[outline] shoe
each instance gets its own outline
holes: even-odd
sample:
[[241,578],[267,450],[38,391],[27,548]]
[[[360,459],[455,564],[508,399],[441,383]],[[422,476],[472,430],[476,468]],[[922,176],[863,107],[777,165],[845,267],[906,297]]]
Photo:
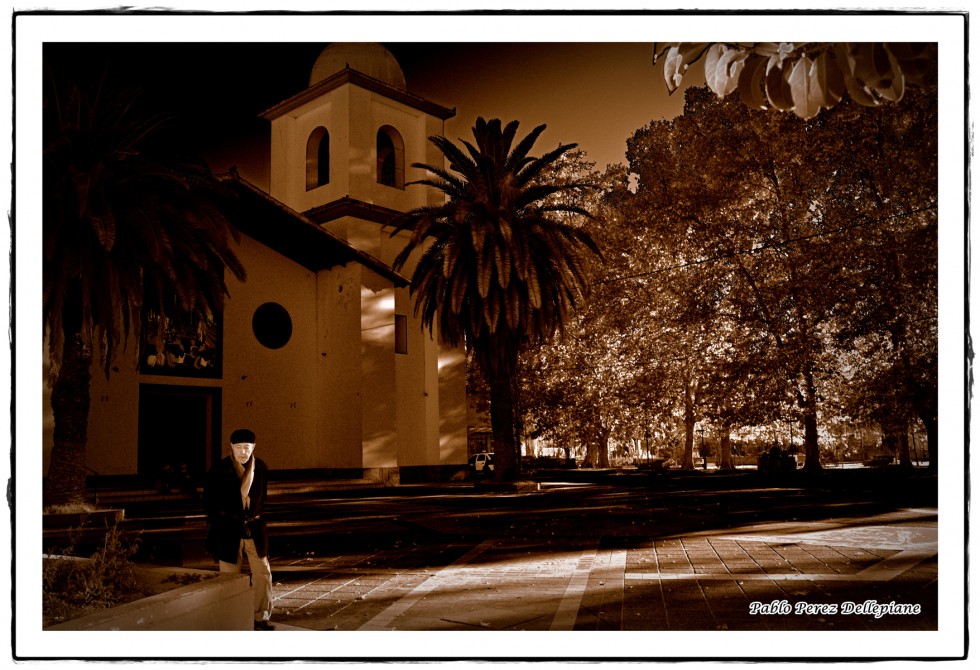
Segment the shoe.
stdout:
[[254,622],[254,630],[259,631],[271,631],[276,629],[269,621],[265,620],[259,620]]

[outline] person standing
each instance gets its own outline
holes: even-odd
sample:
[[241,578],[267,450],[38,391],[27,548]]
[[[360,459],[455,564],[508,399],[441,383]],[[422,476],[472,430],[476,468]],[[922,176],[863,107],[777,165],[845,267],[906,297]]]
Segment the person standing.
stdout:
[[205,547],[210,554],[218,560],[220,572],[241,573],[243,553],[248,559],[253,595],[255,630],[273,630],[270,621],[272,610],[272,581],[271,568],[268,558],[268,536],[265,520],[262,516],[267,493],[268,468],[264,462],[254,455],[255,434],[249,429],[237,429],[230,436],[232,454],[220,460],[208,473],[204,491],[208,530]]

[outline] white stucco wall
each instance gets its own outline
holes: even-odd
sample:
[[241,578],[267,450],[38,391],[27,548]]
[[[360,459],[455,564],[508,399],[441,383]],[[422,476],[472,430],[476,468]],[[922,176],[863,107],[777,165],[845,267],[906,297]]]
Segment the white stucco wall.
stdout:
[[[244,235],[238,254],[248,273],[245,285],[232,280],[229,288],[230,296],[224,313],[224,348],[222,434],[226,441],[232,431],[239,427],[251,428],[257,435],[257,451],[272,469],[317,468],[321,462],[316,450],[310,448],[316,439],[318,403],[314,361],[317,355],[316,317],[317,309],[317,275]],[[286,309],[292,320],[292,337],[281,349],[269,349],[259,343],[252,331],[252,319],[256,308],[267,302],[277,303]]]
[[361,275],[364,270],[361,265],[351,264],[347,266],[319,273],[318,284],[318,332],[319,344],[315,359],[317,393],[319,405],[316,450],[324,468],[363,468],[362,443],[363,374],[360,362],[361,350]]
[[443,464],[457,464],[466,463],[468,454],[467,447],[467,435],[468,419],[466,389],[466,360],[464,350],[457,348],[439,347],[438,371],[439,395],[439,462]]
[[[139,434],[139,403],[141,383],[165,386],[212,389],[221,387],[221,379],[196,379],[139,374],[136,354],[137,344],[132,340],[114,356],[108,379],[104,374],[102,364],[96,360],[93,365],[90,389],[90,403],[86,464],[91,475],[130,475],[137,474]],[[44,457],[43,468],[47,471],[53,434],[45,432]],[[46,423],[50,423],[51,409],[47,395],[43,408]]]
[[[204,379],[138,374],[132,343],[117,359],[109,380],[93,369],[87,462],[95,475],[137,474],[140,384],[220,389],[221,447],[226,455],[229,433],[241,426],[257,432],[257,453],[274,469],[360,467],[360,425],[343,427],[344,419],[349,418],[360,393],[360,307],[358,299],[346,302],[337,287],[357,291],[360,278],[345,268],[313,273],[244,235],[236,252],[248,271],[245,284],[231,279],[223,318],[222,379]],[[251,328],[254,310],[265,302],[279,303],[290,313],[293,332],[286,346],[269,350],[257,341]]]
[[[352,367],[329,373],[343,375],[350,388],[360,388],[357,397],[338,398],[338,389],[326,389],[328,413],[341,401],[351,410],[326,421],[348,435],[353,428],[352,414],[361,412],[363,468],[385,468],[410,465],[460,464],[466,462],[465,362],[462,352],[443,351],[414,316],[414,300],[407,289],[395,289],[363,270],[360,276],[360,377]],[[399,188],[378,184],[376,170],[378,129],[387,125],[398,131],[404,146],[405,182],[425,178],[426,171],[411,166],[416,162],[442,165],[442,155],[427,138],[444,133],[442,120],[358,86],[345,85],[307,103],[272,121],[273,160],[271,194],[301,212],[347,197],[402,212],[441,200],[440,192],[419,186]],[[391,228],[346,215],[323,224],[332,232],[389,265],[405,244],[406,236],[390,237]],[[307,140],[319,125],[327,129],[331,136],[330,183],[309,191],[305,189]],[[408,354],[394,354],[394,322],[396,313],[408,317]],[[342,327],[349,335],[352,321],[347,317]],[[331,318],[341,318],[336,309],[330,310]],[[321,319],[321,329],[332,325]],[[332,369],[328,358],[324,368]],[[409,275],[412,265],[402,271]]]
[[[377,180],[377,131],[385,125],[396,129],[404,142],[404,165],[406,182],[425,176],[425,171],[411,166],[413,162],[433,160],[441,161],[441,154],[431,152],[428,136],[442,133],[442,122],[418,110],[357,86],[347,85],[328,92],[322,96],[272,120],[272,163],[270,175],[270,194],[300,212],[346,197],[401,211],[406,211],[425,202],[427,190],[419,187],[399,188],[379,184]],[[319,127],[325,128],[330,136],[330,182],[311,190],[306,190],[306,160],[308,138]]]
[[[350,96],[346,87],[332,91],[328,95],[307,103],[271,122],[272,141],[271,146],[270,194],[300,212],[305,211],[316,205],[335,200],[349,194],[351,181],[349,166],[352,161],[349,149],[350,143]],[[307,142],[310,136],[319,127],[326,128],[330,137],[330,163],[328,183],[308,191],[306,185]]]
[[[101,365],[94,364],[90,389],[90,402],[87,453],[87,464],[92,472],[105,475],[127,474],[136,472],[138,454],[135,448],[138,442],[138,408],[139,390],[133,344],[128,344],[126,352],[116,356],[114,367],[119,370],[111,372],[109,378],[105,378]],[[125,445],[133,445],[128,450]]]

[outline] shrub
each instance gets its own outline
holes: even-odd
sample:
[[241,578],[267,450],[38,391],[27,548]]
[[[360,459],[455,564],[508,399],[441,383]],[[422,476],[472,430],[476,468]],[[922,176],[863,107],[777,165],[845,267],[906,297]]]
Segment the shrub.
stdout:
[[142,597],[145,593],[133,570],[131,559],[138,549],[138,539],[128,543],[115,523],[111,528],[107,528],[102,546],[87,561],[74,556],[76,537],[72,535],[69,546],[61,551],[59,555],[46,558],[42,572],[42,605],[43,625],[48,626],[79,617],[98,609],[106,608]]
[[758,469],[763,472],[772,473],[781,473],[795,471],[797,466],[795,458],[793,455],[781,449],[777,446],[773,446],[769,451],[759,455],[758,464]]

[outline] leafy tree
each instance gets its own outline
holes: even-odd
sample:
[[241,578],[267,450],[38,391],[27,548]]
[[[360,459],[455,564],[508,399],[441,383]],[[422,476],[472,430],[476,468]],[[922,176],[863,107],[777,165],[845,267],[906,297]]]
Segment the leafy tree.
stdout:
[[225,294],[224,269],[243,280],[246,274],[229,245],[234,232],[214,203],[218,185],[202,162],[172,154],[163,138],[165,118],[138,108],[139,93],[64,79],[49,71],[46,76],[43,121],[43,314],[51,371],[54,441],[44,497],[47,505],[82,502],[85,494],[85,463],[92,363],[98,356],[108,377],[116,350],[141,331],[143,309],[171,315],[176,310],[210,320],[220,311]]
[[550,199],[555,193],[587,187],[575,182],[555,184],[543,178],[547,169],[576,145],[561,145],[537,158],[529,154],[545,126],[541,124],[514,145],[519,123],[478,118],[472,130],[475,144],[461,139],[462,148],[441,135],[429,138],[447,159],[449,168],[416,163],[434,176],[413,183],[431,186],[446,194],[445,203],[418,207],[400,218],[393,234],[409,229],[412,235],[393,266],[402,268],[416,251],[420,252],[412,277],[412,290],[423,325],[454,346],[468,346],[489,387],[496,479],[509,480],[518,476],[518,448],[515,409],[519,357],[527,346],[544,342],[562,329],[587,290],[587,256],[601,253],[589,234],[558,219],[561,212],[588,216],[586,210]]
[[918,418],[926,430],[931,468],[936,468],[938,424],[938,339],[937,134],[936,97],[915,91],[902,106],[892,106],[862,121],[865,125],[864,140],[851,146],[862,160],[852,162],[855,179],[860,181],[863,197],[858,201],[876,225],[861,228],[862,245],[855,247],[849,259],[862,278],[860,289],[848,300],[853,306],[851,317],[836,336],[841,346],[860,350],[865,354],[855,364],[855,374],[863,380],[864,395],[851,395],[845,407],[859,417],[879,423],[897,441],[901,463],[911,466],[907,437],[909,425]]
[[[692,325],[714,318],[714,313],[696,309],[703,295],[715,295],[724,300],[729,317],[742,325],[756,323],[750,331],[765,333],[779,350],[785,348],[786,315],[775,313],[778,306],[792,307],[792,298],[781,294],[781,288],[787,285],[789,265],[773,264],[771,257],[758,264],[755,259],[739,257],[738,249],[752,249],[756,238],[782,238],[780,231],[772,231],[773,213],[766,211],[765,196],[780,192],[766,183],[776,172],[765,168],[776,165],[774,160],[763,162],[768,151],[758,135],[753,133],[745,109],[723,105],[701,90],[689,93],[685,115],[670,123],[656,123],[635,136],[633,157],[643,148],[643,162],[635,162],[640,179],[637,196],[663,211],[661,229],[670,241],[665,247],[675,250],[671,260],[687,266],[688,283],[696,288]],[[694,397],[686,395],[685,421],[693,427]]]
[[791,112],[803,119],[813,118],[823,109],[828,109],[840,102],[846,91],[857,104],[872,107],[901,100],[908,85],[928,86],[934,82],[935,45],[923,43],[657,43],[654,47],[654,65],[662,59],[666,87],[671,94],[680,87],[688,67],[703,57],[707,86],[720,98],[737,91],[745,104],[756,110],[772,109]]
[[[654,123],[638,132],[630,142],[631,166],[639,178],[636,198],[667,241],[662,247],[674,250],[673,264],[700,275],[697,301],[710,305],[705,296],[719,300],[718,309],[700,318],[733,320],[725,338],[733,347],[711,367],[717,380],[726,367],[769,381],[760,386],[771,394],[762,406],[792,400],[803,427],[808,469],[819,468],[817,426],[828,382],[839,374],[841,362],[832,336],[854,323],[857,307],[869,301],[885,300],[885,293],[871,292],[867,283],[876,276],[893,291],[900,284],[872,271],[883,247],[878,239],[894,231],[874,203],[872,183],[893,208],[902,208],[898,217],[924,236],[936,235],[927,217],[935,191],[926,184],[913,187],[902,174],[913,164],[930,173],[930,142],[914,145],[913,133],[929,132],[927,114],[900,122],[888,114],[916,114],[918,102],[865,113],[847,101],[804,125],[791,116],[760,114],[699,89],[688,91],[685,115],[674,120]],[[903,129],[893,147],[904,147],[907,156],[893,162],[866,150],[866,145],[881,145],[885,126]],[[918,305],[930,305],[930,295],[914,289],[905,295]],[[917,272],[928,271],[930,254],[916,262]],[[755,398],[742,413],[746,419],[760,405]]]
[[694,433],[701,399],[702,376],[709,370],[709,341],[704,332],[713,327],[710,321],[696,316],[707,304],[701,278],[675,268],[651,277],[641,276],[665,258],[673,260],[671,247],[664,245],[656,227],[640,220],[649,213],[636,209],[624,166],[612,166],[601,179],[601,194],[590,207],[594,214],[588,225],[613,253],[607,254],[603,277],[593,285],[590,299],[565,337],[531,352],[524,381],[529,410],[541,436],[557,442],[566,441],[585,447],[587,463],[601,468],[608,464],[608,445],[650,444],[651,434],[659,445],[669,444],[678,424],[683,435],[682,467],[693,468]]
[[[586,303],[568,327],[564,337],[527,352],[522,382],[530,421],[540,438],[556,444],[573,445],[584,452],[585,462],[594,467],[607,467],[613,445],[627,456],[644,451],[649,454],[672,448],[676,430],[674,417],[664,422],[660,418],[674,414],[682,383],[678,370],[687,352],[676,355],[675,338],[686,335],[664,327],[677,299],[667,282],[639,279],[621,282],[619,278],[650,269],[650,259],[657,256],[658,237],[634,219],[639,214],[630,208],[629,177],[623,165],[609,166],[603,175],[587,177],[598,184],[586,206],[594,214],[584,225],[609,250]],[[579,165],[580,175],[590,174],[593,164]]]
[[[650,269],[650,259],[659,256],[659,239],[634,220],[636,212],[630,209],[629,182],[624,166],[611,166],[598,181],[599,187],[588,208],[594,213],[587,226],[606,248],[616,251],[606,255],[602,278],[593,283],[590,297],[563,338],[530,351],[525,364],[526,373],[522,377],[530,419],[541,438],[582,447],[588,465],[605,468],[609,463],[609,450],[614,444],[625,450],[631,445],[650,446],[651,433],[657,445],[670,440],[666,435],[658,441],[658,417],[674,414],[687,376],[682,372],[697,359],[677,343],[679,338],[686,342],[692,338],[685,330],[666,327],[683,295],[658,277],[656,281],[621,281],[617,279]],[[672,436],[677,428],[668,428],[666,432]]]
[[[564,446],[568,454],[581,450],[590,466],[609,467],[609,440],[619,413],[616,408],[619,402],[615,374],[610,361],[617,356],[618,348],[613,340],[618,334],[602,327],[596,320],[601,318],[602,288],[590,290],[589,299],[578,308],[575,319],[566,324],[562,337],[527,349],[521,359],[521,392],[527,425],[532,426],[536,437]],[[595,195],[606,187],[594,170],[595,165],[579,149],[569,152],[547,169],[548,181],[555,183],[588,183],[589,190],[565,190],[551,196],[551,201],[591,212],[591,218],[565,212],[561,215],[571,225],[584,228],[594,238],[602,235],[604,211],[601,198]],[[589,275],[594,276],[606,261],[593,256]]]
[[908,91],[905,104],[866,110],[847,100],[806,124],[788,115],[761,114],[702,90],[691,90],[684,117],[640,129],[628,144],[636,193],[632,193],[624,166],[608,169],[590,226],[610,251],[587,304],[565,338],[533,352],[525,378],[528,407],[542,436],[588,446],[604,435],[620,443],[653,437],[656,444],[682,443],[681,467],[692,467],[696,426],[711,426],[722,442],[721,466],[730,466],[730,438],[738,428],[802,425],[808,468],[820,468],[818,427],[878,423],[895,438],[900,453],[908,417],[935,410],[935,265],[936,261],[934,99],[926,90]]

